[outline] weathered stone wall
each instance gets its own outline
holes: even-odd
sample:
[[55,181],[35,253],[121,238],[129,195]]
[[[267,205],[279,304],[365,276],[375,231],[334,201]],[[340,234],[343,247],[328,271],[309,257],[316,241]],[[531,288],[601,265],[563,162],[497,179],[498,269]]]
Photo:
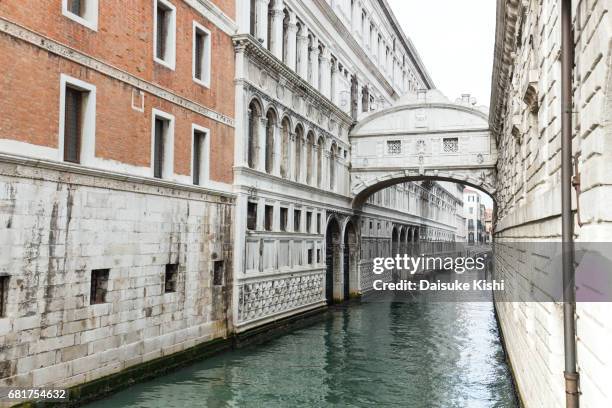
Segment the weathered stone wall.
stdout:
[[[175,185],[163,181],[118,177],[75,167],[75,171],[55,170],[51,163],[42,168],[29,166],[22,161],[0,163],[0,273],[11,276],[6,317],[0,318],[0,386],[49,386],[64,387],[96,379],[134,365],[174,353],[211,339],[227,335],[231,318],[233,197],[207,193],[201,188]],[[104,304],[90,304],[91,269],[109,268],[108,292]],[[179,263],[176,292],[164,293],[165,266],[169,263]],[[224,261],[224,285],[214,285],[212,279],[213,261]]]
[[[557,241],[561,240],[561,193],[560,176],[561,122],[560,1],[552,0],[522,2],[524,8],[515,2],[500,1],[501,13],[498,17],[497,55],[491,118],[493,127],[497,131],[499,147],[496,239],[500,242],[520,241],[524,242]],[[578,170],[581,176],[581,190],[578,210],[574,194],[575,236],[578,242],[612,241],[612,214],[609,204],[612,198],[612,125],[612,92],[611,69],[612,21],[610,15],[611,1],[584,1],[573,1],[575,38],[576,42],[574,80],[574,137],[573,152],[578,158]],[[558,303],[514,302],[498,302],[497,309],[507,348],[522,398],[527,407],[563,406],[565,398],[563,375],[564,366],[562,308]],[[599,407],[612,400],[612,395],[607,384],[612,373],[612,354],[604,339],[609,338],[612,328],[609,318],[612,308],[609,303],[578,303],[576,312],[578,367],[580,373],[581,407]],[[519,256],[508,253],[499,256],[496,263],[497,272],[514,278],[512,298],[530,299],[529,261],[544,257],[535,250]]]

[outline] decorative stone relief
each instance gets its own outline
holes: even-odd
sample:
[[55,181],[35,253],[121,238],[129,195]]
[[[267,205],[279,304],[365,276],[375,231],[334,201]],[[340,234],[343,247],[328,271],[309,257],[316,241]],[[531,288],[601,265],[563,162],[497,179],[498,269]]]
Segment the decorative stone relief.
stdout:
[[325,293],[324,289],[325,277],[324,273],[317,273],[308,275],[298,276],[240,284],[239,291],[238,320],[242,322],[259,319],[303,306],[325,301]]

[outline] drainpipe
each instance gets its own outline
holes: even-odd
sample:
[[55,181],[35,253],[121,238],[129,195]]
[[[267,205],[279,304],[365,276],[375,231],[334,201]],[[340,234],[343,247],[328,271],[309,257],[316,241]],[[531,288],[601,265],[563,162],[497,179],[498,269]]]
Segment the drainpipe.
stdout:
[[561,45],[562,65],[562,76],[561,80],[562,94],[562,134],[561,153],[562,165],[561,172],[562,194],[562,261],[564,292],[563,314],[564,322],[565,387],[567,408],[579,408],[578,375],[576,368],[576,339],[575,316],[575,297],[573,228],[574,220],[571,206],[572,168],[572,79],[574,60],[574,38],[572,26],[572,9],[571,0],[561,0],[561,21],[562,41]]

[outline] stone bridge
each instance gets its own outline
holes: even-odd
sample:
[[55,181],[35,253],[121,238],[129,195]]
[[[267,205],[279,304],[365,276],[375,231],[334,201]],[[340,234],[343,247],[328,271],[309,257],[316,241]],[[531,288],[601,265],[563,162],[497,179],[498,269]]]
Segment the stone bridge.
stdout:
[[497,159],[496,143],[489,130],[487,114],[472,104],[468,96],[453,104],[436,89],[406,95],[393,106],[364,117],[352,130],[350,137],[352,147],[351,190],[354,197],[353,208],[359,208],[371,194],[388,186],[402,182],[430,179],[458,182],[479,189],[495,197],[495,167]]

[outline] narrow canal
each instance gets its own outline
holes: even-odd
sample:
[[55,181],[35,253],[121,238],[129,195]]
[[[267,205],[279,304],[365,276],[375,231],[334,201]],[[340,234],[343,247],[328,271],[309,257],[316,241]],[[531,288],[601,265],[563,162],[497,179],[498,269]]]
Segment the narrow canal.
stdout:
[[107,399],[93,403],[90,407],[259,407],[365,407],[378,406],[422,408],[435,407],[517,407],[510,374],[505,362],[491,303],[443,303],[421,302],[409,303],[363,302],[332,308],[321,322],[265,343],[225,353],[149,382],[138,384]]

